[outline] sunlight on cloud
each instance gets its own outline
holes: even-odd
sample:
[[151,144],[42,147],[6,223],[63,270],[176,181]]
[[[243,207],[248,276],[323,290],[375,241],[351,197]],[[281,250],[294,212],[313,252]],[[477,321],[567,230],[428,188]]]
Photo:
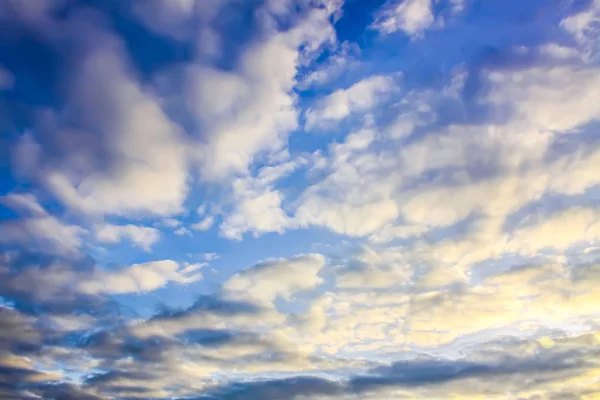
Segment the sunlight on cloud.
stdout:
[[224,400],[477,399],[600,399],[600,187],[599,2],[493,2],[408,0],[380,2],[328,0],[202,1],[133,0],[111,4],[94,1],[49,0],[42,2],[0,2],[0,22],[7,33],[0,45],[0,122],[3,166],[0,186],[0,399],[220,399]]

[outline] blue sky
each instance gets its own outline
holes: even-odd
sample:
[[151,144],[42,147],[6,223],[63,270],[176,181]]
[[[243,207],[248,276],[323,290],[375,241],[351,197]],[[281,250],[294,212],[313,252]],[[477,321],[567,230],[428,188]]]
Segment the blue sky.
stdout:
[[0,393],[2,399],[517,399],[600,398],[600,291],[600,63],[600,1],[363,0],[5,0],[0,5]]

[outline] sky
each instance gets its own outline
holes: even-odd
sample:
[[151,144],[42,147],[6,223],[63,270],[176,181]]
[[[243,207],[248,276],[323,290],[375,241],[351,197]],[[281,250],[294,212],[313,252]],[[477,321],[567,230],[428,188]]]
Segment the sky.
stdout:
[[401,399],[504,399],[537,400],[600,399],[600,0],[2,0],[0,10],[0,399],[374,400]]

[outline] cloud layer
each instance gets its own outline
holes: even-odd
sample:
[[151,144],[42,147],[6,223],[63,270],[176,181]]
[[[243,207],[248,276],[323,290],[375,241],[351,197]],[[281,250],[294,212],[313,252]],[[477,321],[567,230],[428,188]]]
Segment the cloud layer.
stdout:
[[177,1],[132,0],[123,2],[52,0],[33,2],[0,2],[0,21],[4,34],[0,49],[0,393],[2,399],[324,399],[596,399],[600,394],[600,174],[600,67],[598,63],[600,2],[479,2],[464,0],[343,1],[339,0]]

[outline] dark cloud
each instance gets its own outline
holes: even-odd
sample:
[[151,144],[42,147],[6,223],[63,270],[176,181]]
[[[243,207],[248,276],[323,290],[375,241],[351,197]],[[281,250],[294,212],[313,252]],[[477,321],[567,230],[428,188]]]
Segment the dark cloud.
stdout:
[[341,395],[348,392],[343,385],[338,382],[317,377],[294,377],[296,378],[277,379],[233,384],[227,387],[222,390],[206,396],[196,398],[202,400],[212,398],[226,400],[272,400],[279,399],[284,400],[297,398],[299,396],[311,396],[334,395]]
[[[519,389],[536,384],[577,375],[595,365],[592,361],[599,351],[592,338],[585,336],[556,340],[556,348],[541,351],[532,356],[519,356],[519,349],[526,341],[512,340],[493,343],[475,348],[475,356],[470,360],[453,360],[424,356],[397,362],[338,380],[319,376],[301,376],[234,382],[199,395],[196,399],[249,400],[288,399],[335,396],[362,396],[389,389],[425,390],[456,382],[465,382],[465,389],[476,380],[493,393],[504,384]],[[141,339],[132,334],[126,325],[117,328],[94,333],[80,339],[77,345],[60,347],[66,351],[80,352],[101,362],[101,369],[105,371],[90,374],[80,386],[63,383],[51,384],[44,383],[44,373],[18,366],[4,366],[0,368],[1,389],[18,399],[30,398],[27,393],[34,393],[44,398],[65,399],[103,399],[89,392],[105,394],[121,399],[134,398],[165,398],[156,387],[176,387],[176,357],[194,350],[195,346],[212,347],[228,346],[240,341],[250,343],[260,340],[242,332],[214,329],[196,329],[190,326],[175,337],[153,336]],[[0,313],[0,347],[16,354],[41,354],[40,350],[44,344],[39,332],[34,328],[35,320],[8,308],[1,308]],[[189,313],[210,310],[227,314],[254,312],[254,307],[207,296],[202,298],[191,308],[175,312],[162,312],[154,321],[182,318]],[[202,363],[202,356],[196,356],[193,361]],[[130,360],[125,364],[118,360]]]
[[150,319],[150,321],[171,320],[185,317],[191,314],[210,313],[222,316],[231,316],[245,314],[257,314],[261,311],[261,307],[251,303],[243,301],[238,301],[226,299],[217,294],[215,295],[203,295],[199,296],[192,306],[183,310],[167,310],[160,313]]
[[25,353],[38,350],[42,343],[42,337],[39,332],[26,317],[15,310],[6,307],[0,306],[0,349],[2,349],[17,353]]
[[[360,396],[388,388],[402,389],[410,388],[414,389],[435,387],[452,382],[473,379],[492,385],[497,385],[494,389],[501,392],[502,382],[510,382],[523,389],[536,380],[531,378],[540,374],[539,382],[546,382],[545,373],[560,373],[564,376],[577,376],[580,370],[594,365],[584,361],[588,351],[580,353],[576,351],[559,353],[550,352],[530,358],[507,358],[493,362],[485,362],[439,359],[423,356],[423,361],[416,360],[396,362],[389,366],[374,369],[365,374],[360,374],[344,380],[334,380],[313,376],[308,376],[234,383],[198,399],[247,400],[281,400],[325,396],[342,395]],[[528,383],[525,376],[532,380]]]
[[107,322],[111,320],[115,322],[120,320],[124,317],[131,317],[136,314],[131,309],[104,296],[81,293],[76,286],[77,281],[92,277],[97,268],[95,260],[88,256],[77,258],[65,258],[24,251],[18,251],[8,254],[0,259],[0,295],[6,301],[10,302],[16,310],[31,315],[54,314],[83,315],[89,315]]

